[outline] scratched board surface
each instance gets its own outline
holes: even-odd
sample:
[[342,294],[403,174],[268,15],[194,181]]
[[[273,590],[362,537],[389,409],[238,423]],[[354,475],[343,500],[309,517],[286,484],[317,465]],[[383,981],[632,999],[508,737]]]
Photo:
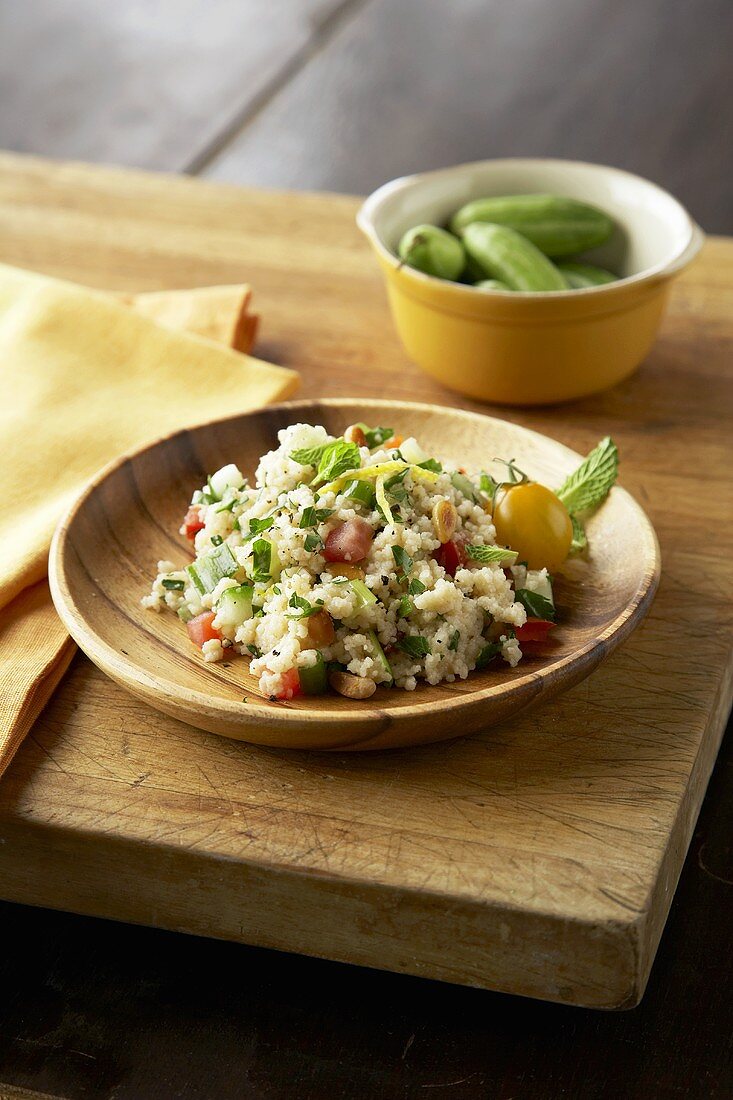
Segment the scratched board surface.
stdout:
[[[398,753],[359,757],[277,753],[219,739],[157,715],[109,682],[80,655],[0,786],[1,893],[11,899],[249,942],[573,1003],[615,1007],[634,1003],[642,993],[730,705],[731,600],[728,593],[733,511],[725,469],[731,408],[729,295],[733,272],[733,243],[716,239],[675,289],[661,339],[639,375],[607,394],[562,408],[504,413],[583,452],[610,431],[622,453],[622,483],[644,504],[660,536],[664,576],[650,617],[632,639],[589,679],[557,702],[469,739]],[[140,289],[250,280],[264,323],[258,354],[300,369],[304,396],[384,395],[480,408],[441,389],[407,361],[394,336],[378,274],[353,224],[356,201],[343,197],[265,193],[113,170],[51,165],[8,157],[0,161],[0,259],[102,287]]]

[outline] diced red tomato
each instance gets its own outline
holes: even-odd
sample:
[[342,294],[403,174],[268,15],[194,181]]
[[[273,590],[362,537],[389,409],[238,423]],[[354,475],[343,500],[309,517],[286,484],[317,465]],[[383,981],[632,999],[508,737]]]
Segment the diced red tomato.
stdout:
[[368,553],[372,543],[374,533],[372,528],[367,521],[359,517],[355,517],[337,525],[327,536],[323,553],[327,561],[354,562],[362,560]]
[[286,700],[294,698],[303,694],[299,673],[296,668],[291,668],[282,674],[282,688],[276,697],[280,700]]
[[221,633],[212,626],[215,617],[215,613],[211,611],[206,611],[193,618],[186,624],[188,633],[191,640],[194,644],[201,648],[208,640],[221,639]]
[[468,560],[465,549],[465,542],[462,537],[458,536],[443,544],[436,552],[434,557],[451,577],[455,576],[457,569],[466,565]]
[[199,507],[195,505],[191,505],[185,515],[181,531],[185,537],[192,541],[197,533],[204,528],[205,525],[201,518]]
[[553,622],[530,617],[523,626],[517,628],[515,633],[517,638],[520,642],[541,642],[545,640],[549,632],[555,625]]

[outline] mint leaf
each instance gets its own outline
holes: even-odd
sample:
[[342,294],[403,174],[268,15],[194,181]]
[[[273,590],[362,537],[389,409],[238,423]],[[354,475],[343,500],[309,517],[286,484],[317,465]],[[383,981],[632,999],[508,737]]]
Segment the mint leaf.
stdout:
[[414,577],[409,583],[408,591],[411,596],[423,594],[426,590],[426,586],[421,581]]
[[399,618],[408,618],[413,612],[415,610],[414,605],[407,595],[403,595],[400,600],[399,611]]
[[481,563],[502,563],[505,565],[510,565],[514,563],[518,555],[517,552],[497,546],[488,546],[482,545],[470,544],[465,547],[466,553],[471,560]]
[[413,658],[419,660],[430,654],[431,650],[430,644],[426,638],[420,635],[409,635],[398,640],[396,644],[398,648]]
[[515,599],[524,606],[530,616],[540,619],[554,621],[555,615],[555,609],[553,603],[545,597],[537,593],[527,589],[520,589],[515,592]]
[[318,601],[313,606],[306,598],[293,594],[288,601],[288,606],[296,609],[295,613],[286,615],[290,619],[298,619],[307,618],[320,612],[323,606],[323,601]]
[[321,523],[330,517],[333,513],[333,509],[318,509],[312,506],[308,506],[304,508],[299,525],[299,529],[306,529]]
[[271,528],[274,522],[274,516],[270,516],[262,519],[251,518],[248,522],[248,531],[243,540],[246,542],[263,532]]
[[391,548],[394,559],[397,566],[403,573],[408,573],[414,561],[409,554],[399,545],[393,545]]
[[434,458],[430,458],[425,461],[418,464],[419,468],[425,469],[438,474],[443,472],[442,464]]
[[313,532],[309,532],[304,541],[304,549],[310,553],[319,551],[323,545],[323,541],[317,533]]
[[484,471],[482,471],[479,480],[479,489],[493,498],[499,486],[499,484],[491,475]]
[[571,513],[581,513],[601,504],[616,481],[618,472],[618,450],[611,437],[605,437],[581,464],[575,472],[568,477],[556,494]]
[[183,591],[185,587],[185,583],[184,580],[178,579],[164,578],[161,583],[164,589],[170,590]]
[[483,669],[496,657],[500,655],[501,651],[501,643],[497,642],[492,642],[483,647],[479,653],[476,660],[476,669],[479,670]]
[[354,443],[343,440],[336,440],[326,446],[321,455],[317,467],[316,478],[314,484],[330,482],[349,470],[359,469],[361,462],[358,446]]
[[264,582],[271,579],[272,544],[267,539],[257,539],[253,545],[253,560],[251,574],[251,579],[257,582]]
[[322,444],[313,447],[300,449],[291,452],[289,457],[296,462],[302,465],[308,465],[317,467],[323,454],[330,444]]

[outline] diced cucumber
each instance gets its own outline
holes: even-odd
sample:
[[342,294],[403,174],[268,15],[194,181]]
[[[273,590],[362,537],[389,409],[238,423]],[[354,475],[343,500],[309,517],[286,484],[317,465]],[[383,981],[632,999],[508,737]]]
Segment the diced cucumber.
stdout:
[[349,582],[350,586],[357,598],[357,602],[356,606],[357,610],[377,602],[377,597],[367,586],[361,579],[354,579]]
[[244,483],[244,478],[238,467],[234,464],[228,464],[217,471],[209,477],[208,482],[211,491],[220,500],[223,496],[226,489],[229,488],[240,489]]
[[416,465],[419,465],[427,460],[430,456],[419,445],[414,437],[409,437],[400,444],[399,450],[406,462]]
[[344,487],[342,494],[345,499],[352,499],[370,508],[374,507],[375,494],[374,489],[367,481],[353,480]]
[[228,545],[224,542],[198,557],[195,562],[185,568],[187,572],[195,585],[202,594],[212,592],[220,581],[226,577],[232,576],[238,570],[238,565]]
[[305,695],[316,695],[323,694],[327,689],[327,668],[322,655],[318,650],[316,663],[306,667],[302,666],[298,668],[298,672],[301,689]]
[[188,623],[194,617],[190,611],[187,607],[184,606],[178,609],[177,614],[183,623]]
[[244,584],[234,587],[227,588],[218,599],[216,608],[217,622],[221,627],[234,631],[246,621],[252,617],[253,611],[252,601],[254,588],[250,585]]
[[475,502],[479,502],[480,498],[476,487],[467,476],[459,472],[455,472],[451,474],[451,482],[455,489],[462,493],[464,497]]
[[368,635],[369,639],[374,652],[374,656],[381,665],[389,677],[391,683],[394,679],[393,671],[390,664],[374,630],[369,630]]
[[282,570],[282,564],[279,557],[275,543],[271,542],[270,574],[273,580],[276,581],[280,578]]

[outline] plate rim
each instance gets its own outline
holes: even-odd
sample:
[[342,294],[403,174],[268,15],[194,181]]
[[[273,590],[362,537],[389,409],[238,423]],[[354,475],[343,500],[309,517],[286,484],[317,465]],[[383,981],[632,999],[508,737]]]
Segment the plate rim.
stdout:
[[[143,454],[195,431],[266,413],[287,412],[317,406],[338,408],[344,405],[368,405],[373,407],[446,414],[473,422],[478,418],[487,424],[507,424],[506,418],[430,403],[355,396],[299,398],[189,424],[129,450],[109,462],[92,476],[56,525],[49,553],[49,586],[56,610],[75,643],[99,669],[129,690],[133,682],[155,708],[158,698],[176,702],[181,708],[196,708],[240,725],[243,731],[259,722],[274,728],[291,729],[296,725],[354,727],[368,722],[374,733],[373,724],[380,719],[384,728],[436,712],[436,699],[404,704],[393,710],[360,704],[353,712],[319,707],[300,709],[281,701],[276,704],[248,698],[247,703],[219,698],[214,702],[203,692],[142,671],[133,658],[114,649],[90,625],[74,601],[64,573],[63,560],[72,523],[95,490],[116,471]],[[643,572],[633,598],[603,631],[586,644],[540,670],[532,670],[510,682],[458,693],[439,702],[439,710],[447,716],[488,703],[498,696],[508,700],[514,695],[526,696],[525,704],[532,700],[531,685],[560,677],[569,666],[580,671],[595,660],[594,668],[626,639],[647,613],[654,598],[661,575],[661,552],[656,532],[645,511],[628,491],[617,485],[610,492],[623,496],[640,518],[647,548]],[[512,428],[543,442],[549,441],[580,462],[583,456],[552,437],[509,420]]]

